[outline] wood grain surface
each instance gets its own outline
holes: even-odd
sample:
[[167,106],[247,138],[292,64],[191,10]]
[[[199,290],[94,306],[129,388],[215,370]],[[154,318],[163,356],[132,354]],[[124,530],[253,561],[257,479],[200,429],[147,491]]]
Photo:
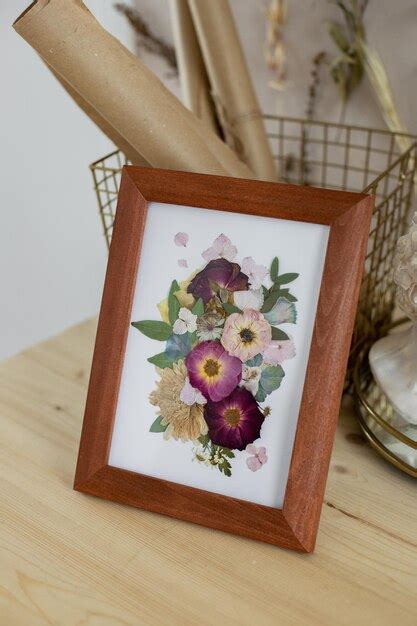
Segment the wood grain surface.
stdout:
[[[371,196],[315,188],[129,166],[123,170],[98,328],[74,487],[80,491],[285,547],[310,553],[314,548],[355,316],[373,203]],[[109,466],[108,461],[128,331],[148,206],[152,201],[207,208],[215,210],[329,225],[329,236],[316,316],[302,396],[287,486],[282,510],[196,489]]]
[[91,320],[0,365],[0,589],[0,624],[6,626],[212,626],[227,624],[231,626],[414,626],[417,622],[417,482],[388,465],[364,443],[349,407],[343,407],[336,434],[315,554],[305,555],[74,492],[72,487],[96,326]]

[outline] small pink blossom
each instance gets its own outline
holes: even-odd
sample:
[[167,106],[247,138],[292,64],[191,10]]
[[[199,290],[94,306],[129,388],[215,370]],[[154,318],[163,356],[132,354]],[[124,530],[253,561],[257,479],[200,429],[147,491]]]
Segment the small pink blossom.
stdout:
[[206,262],[209,262],[215,259],[219,258],[223,258],[229,261],[233,261],[237,253],[237,249],[231,242],[229,238],[225,235],[221,234],[214,241],[212,246],[203,252],[202,255]]
[[233,313],[227,317],[221,339],[221,343],[230,355],[238,358],[244,362],[263,352],[271,342],[271,327],[264,317],[262,313],[253,309],[248,309],[241,313]]
[[258,471],[267,462],[268,458],[266,452],[266,448],[262,446],[257,448],[254,444],[248,444],[246,447],[246,453],[253,455],[246,459],[246,463],[249,469],[253,472]]
[[179,267],[188,268],[188,263],[186,259],[179,259],[178,262]]
[[174,239],[174,243],[178,246],[181,247],[186,247],[188,242],[189,238],[188,234],[184,232],[179,232],[175,235]]
[[242,262],[242,272],[248,276],[251,289],[256,290],[262,287],[262,282],[267,275],[269,270],[265,266],[256,264],[252,257],[245,257]]
[[190,382],[188,377],[187,377],[183,388],[180,394],[180,400],[189,407],[197,403],[198,404],[203,405],[207,403],[206,399],[199,390],[193,387]]
[[282,363],[286,360],[293,358],[296,354],[294,343],[291,337],[287,340],[272,340],[263,353],[263,360],[265,364],[275,366]]

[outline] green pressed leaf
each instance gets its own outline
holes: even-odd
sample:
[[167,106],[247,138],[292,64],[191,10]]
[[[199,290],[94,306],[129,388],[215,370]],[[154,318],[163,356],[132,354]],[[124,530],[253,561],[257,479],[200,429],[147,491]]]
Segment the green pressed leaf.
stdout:
[[167,352],[162,352],[147,359],[148,361],[149,362],[159,368],[163,369],[167,367],[172,367],[173,362],[171,358],[165,353]]
[[225,456],[229,458],[234,458],[235,456],[231,449],[226,448],[222,448],[222,454]]
[[191,336],[188,332],[181,335],[173,334],[168,339],[166,346],[165,353],[169,359],[173,362],[180,358],[184,357],[190,352],[191,348]]
[[151,432],[160,433],[165,431],[167,427],[167,425],[163,425],[161,422],[163,418],[162,416],[158,416],[155,420],[151,426],[149,431]]
[[285,375],[284,371],[280,365],[275,366],[268,366],[263,369],[259,383],[259,387],[255,399],[259,402],[263,402],[269,394],[279,388],[281,382]]
[[251,359],[245,362],[245,365],[249,367],[256,367],[261,365],[262,361],[262,356],[263,355],[259,354],[257,355]]
[[222,303],[222,305],[224,309],[229,315],[235,313],[241,313],[241,310],[237,307],[236,306],[229,303]]
[[290,302],[297,302],[298,300],[297,298],[290,293],[288,289],[286,290],[281,290],[280,294]]
[[199,298],[194,305],[192,309],[192,313],[198,317],[204,314],[204,304],[202,299],[200,298]]
[[260,383],[267,395],[279,388],[281,382],[285,375],[283,368],[279,365],[275,366],[269,366],[264,368],[261,375]]
[[278,277],[279,265],[279,261],[277,257],[275,257],[272,262],[271,264],[270,271],[270,277],[274,284]]
[[275,327],[271,327],[272,335],[272,339],[275,340],[281,341],[285,340],[289,340],[289,337],[286,333],[280,329]]
[[277,278],[276,283],[280,285],[285,284],[287,284],[294,281],[299,275],[299,273],[285,273],[287,274],[283,274]]
[[132,326],[136,328],[146,336],[152,339],[163,341],[165,341],[170,337],[172,330],[170,325],[165,322],[160,321],[144,320],[146,321],[132,322]]
[[198,439],[199,442],[204,446],[205,446],[209,443],[210,439],[208,435],[201,435]]
[[169,320],[171,325],[173,325],[177,319],[180,307],[179,300],[174,296],[175,292],[179,291],[180,288],[178,283],[175,279],[171,285],[168,298],[168,302]]
[[264,301],[261,311],[262,313],[266,313],[270,311],[272,309],[276,302],[280,294],[280,290],[271,290],[269,294]]

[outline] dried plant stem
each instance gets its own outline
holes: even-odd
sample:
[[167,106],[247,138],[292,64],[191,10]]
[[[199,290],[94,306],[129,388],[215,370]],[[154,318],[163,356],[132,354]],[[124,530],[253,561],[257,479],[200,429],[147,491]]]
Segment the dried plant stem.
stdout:
[[138,47],[144,49],[148,52],[164,59],[169,67],[172,71],[172,75],[178,75],[178,69],[174,47],[167,43],[160,37],[154,33],[143,19],[138,11],[122,3],[115,3],[114,8],[126,17],[136,34],[138,42]]
[[283,37],[283,29],[287,19],[287,0],[270,0],[269,4],[266,10],[266,30],[265,57],[268,67],[274,73],[274,79],[268,82],[273,89],[280,90],[284,89],[285,73],[286,75],[285,59],[286,55]]
[[[385,122],[390,130],[394,133],[410,134],[400,118],[395,105],[394,97],[387,73],[383,64],[377,52],[367,45],[364,39],[360,38],[358,41],[358,48],[366,74],[371,85]],[[405,151],[409,149],[411,145],[411,139],[400,134],[396,136],[397,144],[401,151]]]

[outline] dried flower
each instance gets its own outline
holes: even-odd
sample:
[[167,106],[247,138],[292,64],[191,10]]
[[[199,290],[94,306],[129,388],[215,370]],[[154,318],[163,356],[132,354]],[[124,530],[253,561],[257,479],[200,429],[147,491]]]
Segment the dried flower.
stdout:
[[244,362],[251,359],[258,354],[262,353],[271,341],[271,327],[260,312],[252,309],[248,309],[241,313],[232,313],[226,320],[224,329],[221,341],[228,353]]
[[220,339],[222,332],[222,328],[224,324],[224,318],[216,312],[208,312],[199,317],[197,321],[197,335],[199,339],[203,341],[214,340]]
[[208,402],[205,408],[205,418],[209,428],[209,436],[212,442],[218,445],[233,449],[243,450],[249,442],[251,443],[260,436],[260,430],[265,418],[253,396],[249,391],[238,387],[226,398],[218,402]]
[[284,87],[285,73],[285,50],[283,36],[283,30],[287,17],[287,5],[286,0],[270,0],[269,4],[266,10],[266,33],[265,56],[268,67],[274,74],[274,79],[268,83],[274,89],[280,90]]
[[221,234],[214,241],[212,246],[203,252],[202,255],[206,262],[219,258],[223,258],[229,261],[233,261],[236,256],[237,252],[237,248],[231,242],[229,238],[225,235]]
[[181,307],[178,313],[178,318],[175,322],[173,326],[173,332],[176,334],[184,334],[187,332],[192,333],[196,331],[197,327],[197,316],[192,313],[189,309],[185,307]]
[[296,354],[293,340],[292,338],[285,340],[275,340],[270,343],[263,353],[263,357],[264,363],[273,366],[280,365],[286,360],[293,358]]
[[157,384],[157,388],[150,394],[149,398],[152,405],[159,407],[162,418],[161,424],[167,427],[163,436],[168,439],[171,437],[184,441],[197,440],[199,436],[206,434],[208,430],[207,424],[204,418],[202,405],[197,403],[190,406],[184,403],[181,399],[181,394],[187,379],[187,370],[183,360],[173,364],[172,368],[166,368],[157,370],[160,375],[160,379]]
[[221,344],[216,341],[203,341],[195,346],[187,355],[185,361],[190,381],[193,386],[201,391],[205,397],[213,401],[218,401],[228,396],[239,383],[241,378],[242,369],[242,365],[238,358],[229,355]]

